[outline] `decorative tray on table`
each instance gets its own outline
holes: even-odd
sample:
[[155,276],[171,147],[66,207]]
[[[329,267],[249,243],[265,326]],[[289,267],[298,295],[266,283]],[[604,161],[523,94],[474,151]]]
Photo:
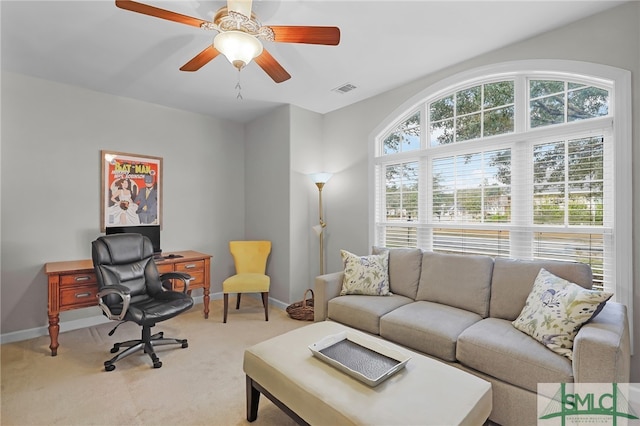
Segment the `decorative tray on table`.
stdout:
[[411,357],[377,341],[356,333],[347,331],[328,336],[308,347],[314,356],[343,372],[373,387],[379,384],[397,372],[404,368]]

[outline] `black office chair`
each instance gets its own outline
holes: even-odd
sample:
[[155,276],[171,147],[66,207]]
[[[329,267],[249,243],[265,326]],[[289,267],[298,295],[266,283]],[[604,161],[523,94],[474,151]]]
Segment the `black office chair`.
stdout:
[[[192,297],[186,293],[191,276],[185,273],[171,272],[160,275],[154,262],[152,242],[146,237],[134,233],[103,236],[92,242],[92,258],[97,278],[99,306],[109,319],[121,321],[108,335],[112,335],[120,324],[127,321],[132,321],[142,326],[142,339],[115,343],[110,353],[117,353],[122,346],[128,348],[104,363],[105,371],[111,371],[115,369],[114,363],[142,349],[150,356],[154,368],[160,368],[162,363],[154,352],[154,346],[173,344],[179,344],[183,348],[189,347],[186,339],[164,338],[162,331],[151,336],[151,329],[156,323],[170,319],[190,309],[194,303]],[[184,290],[180,292],[166,289],[162,283],[172,279],[184,280]]]

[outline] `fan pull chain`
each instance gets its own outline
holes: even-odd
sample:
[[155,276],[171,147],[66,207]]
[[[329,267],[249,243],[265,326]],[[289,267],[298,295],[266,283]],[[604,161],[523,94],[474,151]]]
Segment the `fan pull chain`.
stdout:
[[238,70],[238,82],[235,87],[235,88],[237,91],[237,100],[243,100],[243,98],[241,92],[242,88],[240,82],[240,70]]

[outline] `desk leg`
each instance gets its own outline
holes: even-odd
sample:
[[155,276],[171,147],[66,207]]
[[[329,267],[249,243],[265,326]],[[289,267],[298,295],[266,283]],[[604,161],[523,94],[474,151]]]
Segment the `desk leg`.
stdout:
[[59,330],[59,315],[60,314],[57,313],[49,315],[49,325],[48,329],[50,337],[50,344],[51,356],[57,356],[57,349],[59,346],[58,340]]
[[204,281],[203,292],[204,314],[204,319],[208,319],[209,314],[210,292],[210,258],[208,257],[204,259]]
[[204,318],[208,320],[209,312],[210,294],[210,290],[208,286],[205,286],[204,289],[203,294],[204,314]]
[[60,296],[60,274],[52,274],[48,276],[48,306],[47,308],[49,324],[48,329],[50,337],[50,344],[51,356],[55,356],[57,355],[59,328]]

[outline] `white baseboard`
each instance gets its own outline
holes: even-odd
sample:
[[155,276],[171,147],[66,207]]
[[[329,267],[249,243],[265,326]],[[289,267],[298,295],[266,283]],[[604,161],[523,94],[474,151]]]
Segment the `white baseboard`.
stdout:
[[[270,306],[274,306],[284,311],[289,304],[276,299],[270,297],[269,300]],[[214,293],[210,295],[211,300],[219,299],[223,299],[223,295],[222,291],[217,293]],[[259,301],[261,300],[259,293],[253,293],[245,295],[247,297],[251,297]]]
[[[7,333],[0,335],[0,344],[8,343],[26,340],[46,335],[48,335],[48,326],[39,327],[30,329]],[[110,322],[110,320],[105,317],[100,315],[101,316],[96,316],[73,320],[65,321],[60,323],[60,331],[64,332],[84,328]]]
[[[1,334],[0,337],[0,344],[9,343],[27,340],[38,337],[48,335],[48,325],[40,327]],[[112,322],[103,315],[98,315],[90,317],[66,321],[60,323],[60,332],[64,332],[99,325],[105,323]],[[289,305],[277,300],[269,298],[271,304],[283,310]],[[194,305],[203,304],[203,296],[194,296]],[[210,295],[211,300],[220,299],[224,296],[221,292]]]

